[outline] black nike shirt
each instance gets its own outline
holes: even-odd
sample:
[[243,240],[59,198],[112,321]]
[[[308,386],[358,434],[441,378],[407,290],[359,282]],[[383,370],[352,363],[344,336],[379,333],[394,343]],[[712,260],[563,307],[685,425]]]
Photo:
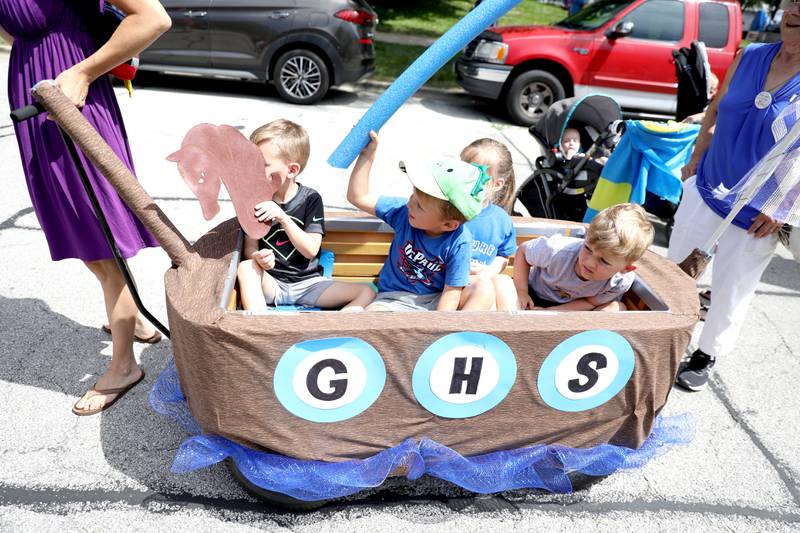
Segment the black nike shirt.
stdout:
[[[280,224],[274,224],[266,236],[259,240],[259,249],[269,248],[274,251],[276,259],[275,267],[268,272],[276,279],[288,283],[301,281],[322,275],[323,269],[319,262],[319,253],[310,260],[304,257],[295,247]],[[288,216],[303,230],[308,233],[318,233],[324,236],[324,207],[322,199],[318,192],[313,189],[298,183],[299,188],[296,195],[287,202],[279,205]]]

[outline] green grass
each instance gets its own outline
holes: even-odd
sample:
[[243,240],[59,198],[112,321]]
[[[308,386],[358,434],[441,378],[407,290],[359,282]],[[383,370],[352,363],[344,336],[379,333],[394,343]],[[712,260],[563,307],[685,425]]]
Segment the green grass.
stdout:
[[[415,34],[433,37],[440,36],[466,15],[474,4],[474,0],[407,0],[402,2],[395,0],[374,0],[370,2],[378,12],[379,18],[378,30],[382,32]],[[426,49],[422,46],[391,44],[376,41],[376,70],[372,79],[384,81],[392,81],[404,71]],[[550,4],[544,4],[534,0],[525,0],[499,21],[500,25],[550,24],[566,17],[566,9]],[[449,88],[457,87],[451,60],[425,84],[430,87]]]
[[[415,60],[427,49],[422,46],[392,44],[380,42],[375,42],[376,56],[376,70],[371,79],[383,81],[392,81],[396,78]],[[444,66],[425,84],[429,87],[446,88],[457,87],[453,66],[454,58]]]
[[[371,2],[379,16],[378,31],[417,34],[436,37],[441,35],[467,14],[475,2],[468,0],[409,0],[402,2],[395,0],[375,0]],[[549,24],[564,18],[567,14],[564,8],[550,4],[545,4],[532,0],[525,0],[499,21],[501,25]]]

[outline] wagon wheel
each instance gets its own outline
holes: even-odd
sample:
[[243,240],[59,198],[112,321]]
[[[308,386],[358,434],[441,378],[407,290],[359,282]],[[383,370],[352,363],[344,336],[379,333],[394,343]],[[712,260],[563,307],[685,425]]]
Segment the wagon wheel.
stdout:
[[585,490],[607,478],[609,476],[594,476],[575,471],[574,471],[567,474],[572,484],[573,492]]
[[309,501],[297,499],[282,493],[268,490],[260,487],[256,485],[247,479],[238,468],[232,459],[228,458],[226,462],[229,470],[234,479],[250,493],[256,497],[276,507],[284,508],[293,511],[311,511],[322,507],[332,500],[319,500]]

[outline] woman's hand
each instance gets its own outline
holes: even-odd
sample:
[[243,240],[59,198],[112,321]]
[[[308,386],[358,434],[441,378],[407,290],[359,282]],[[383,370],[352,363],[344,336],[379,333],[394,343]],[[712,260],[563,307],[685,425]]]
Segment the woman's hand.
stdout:
[[695,158],[691,158],[689,162],[681,169],[681,180],[685,181],[696,174],[697,168],[699,162]]
[[113,4],[127,14],[111,36],[99,49],[79,63],[59,74],[55,81],[68,98],[78,107],[82,107],[85,102],[89,85],[95,80],[115,67],[141,52],[171,26],[171,19],[158,0],[109,0]]
[[783,222],[768,216],[760,212],[753,220],[753,223],[748,230],[748,234],[752,235],[756,238],[762,238],[771,235],[777,231],[783,226]]
[[93,80],[80,68],[80,63],[60,73],[57,77],[55,81],[66,97],[75,105],[79,108],[83,108],[88,92],[89,86]]

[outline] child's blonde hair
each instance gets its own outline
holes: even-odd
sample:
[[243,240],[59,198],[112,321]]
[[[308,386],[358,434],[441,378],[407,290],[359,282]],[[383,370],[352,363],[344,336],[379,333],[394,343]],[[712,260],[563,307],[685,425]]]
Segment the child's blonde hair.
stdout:
[[267,141],[273,143],[284,162],[297,162],[304,170],[310,155],[310,142],[308,134],[303,127],[291,121],[284,119],[278,119],[263,125],[254,130],[250,137],[250,141],[257,145]]
[[654,230],[643,208],[636,204],[626,203],[612,206],[601,211],[594,217],[587,231],[586,240],[589,245],[623,259],[630,265],[642,257],[653,240]]
[[503,143],[489,138],[482,138],[472,142],[461,151],[460,157],[463,161],[485,165],[489,166],[489,171],[493,182],[500,179],[504,180],[502,187],[493,191],[490,201],[495,204],[510,212],[513,205],[515,189],[515,177],[511,153]]

